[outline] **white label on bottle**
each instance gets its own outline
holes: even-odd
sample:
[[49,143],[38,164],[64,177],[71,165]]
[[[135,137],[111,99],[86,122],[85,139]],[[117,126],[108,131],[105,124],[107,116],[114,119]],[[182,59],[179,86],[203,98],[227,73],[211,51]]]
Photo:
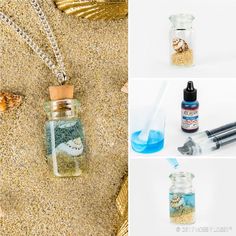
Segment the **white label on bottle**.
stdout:
[[198,117],[199,119],[198,113],[198,109],[182,109],[182,128],[186,130],[190,130],[190,131],[198,128],[199,126]]

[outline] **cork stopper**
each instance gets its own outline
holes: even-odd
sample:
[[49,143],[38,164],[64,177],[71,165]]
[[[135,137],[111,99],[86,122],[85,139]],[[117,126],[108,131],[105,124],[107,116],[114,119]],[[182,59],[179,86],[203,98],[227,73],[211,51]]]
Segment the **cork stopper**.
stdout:
[[74,86],[72,85],[61,85],[59,86],[50,86],[49,89],[50,99],[53,100],[71,99],[73,99]]

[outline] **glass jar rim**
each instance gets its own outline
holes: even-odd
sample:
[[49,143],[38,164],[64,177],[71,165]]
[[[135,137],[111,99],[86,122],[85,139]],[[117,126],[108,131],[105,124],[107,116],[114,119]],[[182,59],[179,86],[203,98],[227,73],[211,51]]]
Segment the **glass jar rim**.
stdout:
[[188,172],[177,172],[170,174],[169,178],[172,180],[181,179],[187,179],[191,180],[195,177],[192,173]]
[[65,107],[68,106],[79,106],[80,104],[79,100],[77,99],[63,99],[59,100],[55,100],[47,101],[45,103],[45,109],[50,109],[54,107],[56,107],[60,105],[65,106]]
[[48,119],[53,119],[70,118],[77,117],[77,116],[79,112],[79,106],[80,104],[78,100],[76,99],[61,99],[63,100],[59,100],[47,101],[44,106],[44,109],[47,115]]
[[192,15],[190,14],[186,14],[183,13],[179,14],[174,14],[169,17],[169,20],[172,22],[177,22],[177,21],[181,22],[192,23],[192,21],[196,18]]

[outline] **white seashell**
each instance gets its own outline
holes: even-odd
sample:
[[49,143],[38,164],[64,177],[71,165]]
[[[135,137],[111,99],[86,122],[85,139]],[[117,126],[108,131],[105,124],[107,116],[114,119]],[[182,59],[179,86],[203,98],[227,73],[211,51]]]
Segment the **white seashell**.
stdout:
[[82,154],[83,152],[83,144],[81,140],[81,138],[76,138],[78,139],[71,140],[66,143],[63,143],[57,146],[56,151],[57,153],[62,151],[63,152],[64,152],[69,155],[74,156],[78,156]]
[[171,200],[170,204],[172,208],[181,208],[179,207],[184,206],[184,199],[180,196],[173,196],[173,198]]
[[176,38],[172,40],[172,44],[175,51],[179,53],[186,51],[189,49],[188,45],[184,40],[179,38]]

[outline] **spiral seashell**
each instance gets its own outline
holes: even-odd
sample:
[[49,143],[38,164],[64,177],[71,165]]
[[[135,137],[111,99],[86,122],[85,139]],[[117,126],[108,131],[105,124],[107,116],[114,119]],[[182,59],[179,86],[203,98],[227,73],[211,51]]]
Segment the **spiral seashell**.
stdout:
[[0,218],[3,217],[4,217],[4,213],[1,207],[0,208]]
[[189,49],[188,45],[184,40],[179,38],[176,38],[172,40],[172,44],[175,51],[179,53],[186,51]]
[[3,112],[7,110],[7,105],[6,98],[4,96],[0,96],[0,112]]
[[184,199],[180,196],[177,195],[173,196],[173,197],[170,202],[170,205],[171,207],[176,209],[182,207],[184,204]]
[[7,92],[0,92],[0,112],[6,112],[7,110],[11,110],[20,106],[22,102],[22,96]]
[[84,18],[96,20],[103,19],[118,19],[126,17],[128,13],[128,0],[54,0],[58,8],[63,11],[67,14],[74,15],[78,17],[82,17]]

